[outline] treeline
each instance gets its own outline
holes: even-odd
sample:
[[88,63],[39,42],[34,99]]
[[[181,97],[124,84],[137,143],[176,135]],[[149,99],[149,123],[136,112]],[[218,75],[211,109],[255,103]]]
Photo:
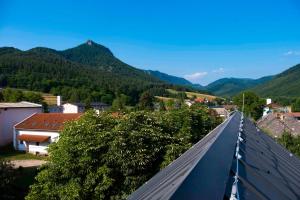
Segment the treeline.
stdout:
[[27,101],[35,103],[39,103],[42,104],[43,102],[43,98],[41,94],[37,92],[25,91],[20,90],[16,89],[6,88],[4,89],[0,89],[0,102],[14,102]]
[[190,108],[175,109],[167,111],[152,112],[150,111],[140,111],[128,113],[109,113],[105,112],[98,115],[91,113],[87,113],[77,121],[69,123],[63,130],[59,141],[50,145],[49,151],[50,153],[49,161],[41,170],[36,178],[36,183],[31,186],[30,192],[26,198],[27,200],[44,199],[126,199],[129,195],[161,169],[165,167],[202,138],[211,130],[217,126],[222,120],[213,112],[204,107],[197,105]]

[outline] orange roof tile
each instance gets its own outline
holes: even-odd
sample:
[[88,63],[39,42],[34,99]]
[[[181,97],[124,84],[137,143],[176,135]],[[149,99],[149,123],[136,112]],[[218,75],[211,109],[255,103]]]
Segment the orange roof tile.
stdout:
[[21,122],[15,126],[16,129],[37,130],[58,131],[63,129],[63,126],[65,122],[74,120],[79,119],[82,114],[80,113],[73,114],[65,113],[37,113]]
[[51,137],[49,136],[35,135],[21,134],[23,135],[18,135],[17,138],[18,140],[27,141],[42,142],[46,141]]

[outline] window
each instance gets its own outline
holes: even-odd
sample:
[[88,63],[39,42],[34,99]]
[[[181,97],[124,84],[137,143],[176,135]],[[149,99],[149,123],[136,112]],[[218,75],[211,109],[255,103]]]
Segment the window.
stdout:
[[21,143],[19,144],[23,144],[24,141],[22,140],[18,141]]
[[39,146],[39,142],[36,142],[36,146]]

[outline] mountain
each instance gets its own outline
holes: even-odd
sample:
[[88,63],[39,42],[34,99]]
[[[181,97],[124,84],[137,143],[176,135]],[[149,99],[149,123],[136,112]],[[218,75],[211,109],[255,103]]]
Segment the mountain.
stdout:
[[271,80],[261,84],[251,89],[252,90],[261,96],[266,97],[270,96],[273,97],[299,97],[300,95],[300,64],[297,65],[277,75]]
[[175,76],[160,72],[161,71],[145,70],[146,72],[159,79],[169,83],[171,84],[180,85],[191,85],[193,84],[189,81],[183,78]]
[[155,77],[170,84],[186,86],[190,87],[197,90],[206,91],[205,87],[199,84],[194,84],[187,80],[181,77],[179,77],[171,75],[158,71],[149,70],[145,70],[146,72]]
[[90,40],[87,41],[87,42],[76,47],[65,50],[60,52],[60,55],[69,60],[78,63],[111,72],[116,73],[120,75],[133,77],[147,79],[153,79],[153,76],[149,75],[142,70],[133,67],[123,62],[114,56],[112,52],[106,47],[96,43]]
[[92,41],[89,41],[76,47],[62,51],[41,47],[34,48],[27,51],[22,51],[18,49],[10,47],[6,47],[0,48],[0,87],[7,87],[22,88],[37,91],[63,95],[64,100],[77,101],[102,101],[110,103],[115,96],[119,94],[124,94],[130,96],[132,103],[137,103],[140,93],[152,87],[169,87],[166,83],[141,70],[135,68],[121,61],[114,56],[109,49]]
[[273,79],[273,76],[267,76],[258,79],[240,78],[223,78],[213,82],[206,86],[205,87],[206,89],[216,95],[221,96],[233,96],[244,90],[251,88],[263,83],[267,82],[272,79]]

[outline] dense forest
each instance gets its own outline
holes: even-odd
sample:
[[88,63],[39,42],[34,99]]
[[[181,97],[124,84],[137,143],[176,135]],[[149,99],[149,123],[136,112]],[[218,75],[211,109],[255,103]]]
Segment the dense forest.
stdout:
[[126,64],[114,57],[112,53],[106,48],[89,40],[88,42],[71,49],[63,51],[58,51],[51,49],[38,47],[27,51],[23,51],[9,47],[0,48],[0,87],[5,87],[20,88],[35,91],[50,93],[63,96],[63,99],[71,102],[100,101],[111,104],[116,97],[122,94],[130,97],[129,104],[134,105],[137,103],[142,93],[152,88],[174,88],[180,90],[188,90],[188,88],[168,84],[150,75],[142,70],[137,69]]

